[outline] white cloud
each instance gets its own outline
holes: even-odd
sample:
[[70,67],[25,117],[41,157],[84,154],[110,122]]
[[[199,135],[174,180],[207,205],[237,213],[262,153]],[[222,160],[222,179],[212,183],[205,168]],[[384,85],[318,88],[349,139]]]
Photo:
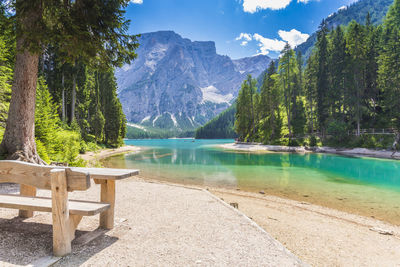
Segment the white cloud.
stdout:
[[247,46],[250,41],[254,41],[258,42],[259,49],[256,53],[266,55],[271,51],[278,52],[282,51],[287,42],[291,45],[292,49],[293,48],[304,42],[308,39],[309,35],[301,32],[295,29],[293,29],[289,31],[280,30],[278,33],[280,39],[274,38],[276,39],[267,38],[257,33],[253,34],[246,33],[242,33],[234,40],[239,41],[243,41],[239,44],[242,46]]
[[243,39],[247,41],[251,41],[252,40],[252,36],[250,34],[246,33],[242,33],[235,39],[236,41],[241,40]]
[[[277,10],[286,8],[290,3],[293,0],[243,0],[243,10],[246,12],[250,13],[254,13],[260,10],[266,9]],[[297,3],[305,3],[305,4],[313,0],[297,0]],[[318,1],[320,0],[315,0]]]
[[274,51],[277,52],[283,50],[284,47],[286,43],[283,41],[275,39],[266,38],[257,33],[253,35],[253,38],[260,43],[257,45],[260,47],[259,54],[267,55],[270,51]]
[[292,0],[243,0],[243,9],[245,12],[254,13],[260,10],[264,9],[268,9],[277,10],[282,9],[289,5],[290,1]]
[[143,4],[143,0],[130,0],[131,3],[138,4]]
[[282,40],[289,43],[291,46],[293,48],[305,42],[309,37],[309,35],[301,32],[295,29],[293,29],[290,31],[279,30],[279,32],[278,33]]

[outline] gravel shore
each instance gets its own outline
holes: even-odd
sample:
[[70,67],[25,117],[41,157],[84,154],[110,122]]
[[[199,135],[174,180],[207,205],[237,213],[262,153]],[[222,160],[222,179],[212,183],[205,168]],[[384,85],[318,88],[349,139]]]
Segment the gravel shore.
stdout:
[[[179,186],[145,182],[133,178],[117,182],[116,217],[117,225],[113,230],[106,232],[87,244],[73,244],[72,254],[61,259],[53,266],[307,266],[256,224],[241,213],[204,190],[192,189]],[[26,265],[50,255],[52,250],[51,213],[38,213],[32,218],[23,221],[14,217],[18,214],[16,210],[0,209],[0,232],[2,237],[0,241],[0,266],[17,265]],[[77,238],[98,227],[98,216],[93,217],[85,217],[78,228]],[[93,185],[88,192],[74,192],[69,195],[71,199],[97,200],[99,195],[99,186]],[[49,191],[39,190],[39,196],[49,195]],[[9,189],[15,192],[15,186]]]

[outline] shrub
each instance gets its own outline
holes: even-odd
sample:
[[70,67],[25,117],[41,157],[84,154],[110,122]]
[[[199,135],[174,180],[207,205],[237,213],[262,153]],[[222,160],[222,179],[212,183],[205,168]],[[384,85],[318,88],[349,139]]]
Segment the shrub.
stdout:
[[36,139],[36,149],[38,154],[42,160],[49,164],[51,161],[47,153],[45,145],[40,141],[41,140]]
[[51,159],[58,162],[68,162],[69,164],[73,163],[76,159],[78,155],[81,148],[80,145],[80,134],[76,132],[65,130],[58,130],[55,136],[54,145],[54,154],[50,155]]

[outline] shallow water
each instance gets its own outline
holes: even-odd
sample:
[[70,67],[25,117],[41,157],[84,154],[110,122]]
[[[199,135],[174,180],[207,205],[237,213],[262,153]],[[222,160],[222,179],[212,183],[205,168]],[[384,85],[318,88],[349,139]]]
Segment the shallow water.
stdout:
[[133,168],[140,169],[142,176],[166,181],[215,187],[222,187],[256,192],[260,191],[297,200],[309,202],[330,207],[376,218],[400,225],[400,161],[363,158],[356,158],[325,154],[261,153],[236,152],[216,148],[216,144],[231,143],[234,140],[210,140],[171,139],[167,140],[127,140],[126,143],[147,148],[139,153],[111,157],[103,161],[104,166],[118,168]]

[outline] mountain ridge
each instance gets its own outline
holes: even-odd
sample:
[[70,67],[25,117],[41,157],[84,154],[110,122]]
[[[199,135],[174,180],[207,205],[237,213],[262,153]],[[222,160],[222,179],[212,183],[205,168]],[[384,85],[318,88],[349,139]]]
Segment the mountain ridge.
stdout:
[[262,55],[233,60],[229,56],[217,54],[214,41],[192,41],[172,31],[160,31],[141,34],[139,41],[141,45],[137,50],[138,58],[130,65],[126,65],[116,71],[116,76],[119,89],[118,94],[129,122],[136,123],[141,125],[166,129],[179,129],[183,130],[194,129],[202,125],[230,106],[237,95],[241,84],[248,74],[256,77],[266,69],[271,59],[267,56]]

